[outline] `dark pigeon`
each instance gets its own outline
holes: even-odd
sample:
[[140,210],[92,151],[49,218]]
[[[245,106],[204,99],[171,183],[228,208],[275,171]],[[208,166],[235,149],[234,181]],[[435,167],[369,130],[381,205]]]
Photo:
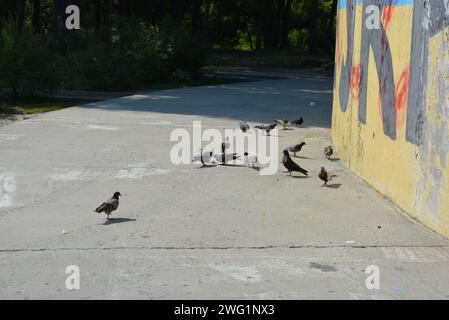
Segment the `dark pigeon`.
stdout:
[[277,124],[272,124],[270,125],[261,125],[255,126],[256,129],[260,129],[261,130],[266,131],[267,135],[270,135],[270,132],[274,129],[276,128]]
[[282,126],[284,130],[287,130],[290,124],[290,121],[288,120],[275,120],[274,122]]
[[104,212],[107,216],[107,218],[109,221],[111,213],[117,210],[119,206],[119,197],[121,196],[120,192],[115,192],[117,193],[114,193],[113,197],[105,202],[99,207],[94,211],[98,213],[102,213]]
[[250,130],[250,126],[244,121],[240,121],[239,124],[241,130],[245,133]]
[[296,126],[302,127],[303,123],[304,125],[304,121],[303,117],[300,117],[300,119],[291,121],[292,124]]
[[292,172],[298,172],[306,176],[308,176],[308,171],[302,168],[292,160],[288,151],[289,150],[285,150],[283,151],[284,155],[283,160],[282,162],[284,166],[288,171],[289,175],[292,175]]
[[327,184],[327,183],[338,177],[335,175],[329,175],[325,168],[323,167],[322,167],[320,172],[319,177],[324,183],[323,187],[328,185]]

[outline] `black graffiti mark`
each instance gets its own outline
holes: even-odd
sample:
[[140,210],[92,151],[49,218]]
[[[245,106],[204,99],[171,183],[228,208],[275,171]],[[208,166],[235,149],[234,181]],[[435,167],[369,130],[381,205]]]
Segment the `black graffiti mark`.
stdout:
[[415,1],[413,17],[413,26],[410,69],[409,91],[408,100],[406,136],[407,141],[417,145],[423,144],[423,132],[425,113],[424,113],[427,95],[426,93],[429,61],[429,41],[431,37],[439,32],[444,28],[449,25],[449,18],[447,14],[446,5],[443,0],[428,0],[424,1]]
[[[370,48],[372,49],[376,66],[379,84],[379,92],[381,100],[384,134],[394,140],[396,140],[396,119],[395,96],[395,85],[392,54],[388,38],[383,25],[378,29],[370,29],[366,28],[363,18],[362,28],[361,65],[361,80],[360,89],[359,112],[359,121],[366,125],[367,118],[368,69],[369,63]],[[383,0],[369,0],[363,2],[363,8],[364,18],[367,7],[371,5],[375,5],[379,7],[381,13],[384,6]]]
[[[421,0],[414,3],[413,14],[413,24],[410,66],[410,78],[408,92],[406,139],[411,143],[418,145],[422,143],[423,135],[424,113],[426,98],[428,60],[428,48],[430,38],[449,25],[449,18],[444,0]],[[367,117],[367,90],[369,54],[371,48],[373,52],[377,71],[382,106],[383,126],[385,135],[396,141],[396,111],[395,104],[396,96],[392,54],[387,35],[383,26],[380,30],[368,30],[362,20],[361,67],[361,74],[359,112],[359,121],[366,125]],[[340,101],[340,107],[343,112],[347,110],[349,101],[351,77],[353,62],[354,38],[354,28],[355,0],[348,0],[346,4],[347,30],[347,61],[341,66],[339,91]],[[363,17],[365,17],[366,8],[370,5],[376,5],[380,8],[392,4],[392,0],[364,0],[363,5]]]
[[350,90],[349,85],[351,80],[351,76],[353,63],[354,39],[353,38],[354,34],[355,14],[355,10],[356,0],[347,0],[346,4],[347,32],[347,48],[346,61],[342,63],[340,73],[340,84],[339,91],[340,103],[340,107],[342,112],[346,112],[348,106]]

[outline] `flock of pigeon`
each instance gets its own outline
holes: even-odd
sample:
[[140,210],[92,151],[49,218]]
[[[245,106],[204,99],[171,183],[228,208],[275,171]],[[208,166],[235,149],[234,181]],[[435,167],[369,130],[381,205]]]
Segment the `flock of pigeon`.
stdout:
[[[221,147],[222,154],[215,154],[212,152],[204,152],[201,150],[199,155],[195,156],[192,160],[192,162],[201,162],[203,166],[217,159],[221,159],[223,165],[224,164],[241,158],[236,153],[230,154],[226,154],[226,150],[230,148],[230,143],[229,138],[226,138]],[[301,143],[293,145],[283,150],[283,158],[282,163],[287,170],[285,173],[287,173],[291,176],[295,171],[308,177],[309,172],[293,161],[290,155],[290,151],[296,157],[297,153],[301,152],[306,143],[302,141]],[[284,130],[286,130],[293,126],[300,127],[304,124],[304,119],[301,117],[300,119],[291,121],[289,120],[275,120],[273,124],[265,125],[258,125],[253,128],[265,131],[269,137],[271,131],[275,129],[278,125],[282,126]],[[118,209],[119,205],[120,192],[115,192],[112,198],[105,202],[94,211],[98,213],[105,213],[108,220],[109,220],[112,213]],[[324,167],[322,167],[318,177],[325,183],[321,186],[324,187],[330,182],[338,176],[329,174]],[[258,164],[257,155],[251,155],[247,152],[244,153],[245,160],[249,167],[253,168]],[[330,161],[334,151],[332,146],[329,146],[324,149],[324,156]],[[239,123],[240,129],[245,133],[247,132],[252,128],[244,121],[240,121]]]
[[[301,142],[301,143],[293,145],[283,150],[283,158],[282,163],[287,170],[287,171],[283,173],[287,173],[291,176],[293,172],[298,172],[308,177],[309,172],[301,167],[291,159],[290,152],[296,157],[297,153],[301,152],[302,148],[307,144],[305,142]],[[267,125],[258,125],[253,128],[265,131],[267,135],[270,135],[270,132],[279,125],[285,130],[292,126],[301,127],[304,123],[303,117],[301,117],[297,120],[275,120],[273,124]],[[328,183],[337,177],[336,175],[330,175],[323,166],[320,171],[319,178],[325,183],[321,186],[327,186]],[[334,151],[332,146],[329,146],[324,149],[324,154],[327,159],[331,161],[331,156],[333,155]],[[250,126],[244,121],[240,121],[239,125],[241,130],[245,133],[250,130]],[[253,165],[257,162],[257,158],[254,155],[253,159],[248,159],[248,153],[245,153],[245,157],[247,158],[247,162]]]

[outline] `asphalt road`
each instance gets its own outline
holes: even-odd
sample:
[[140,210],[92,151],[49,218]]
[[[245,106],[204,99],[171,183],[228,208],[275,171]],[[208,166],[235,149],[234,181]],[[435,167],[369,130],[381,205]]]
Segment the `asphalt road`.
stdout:
[[[388,299],[449,298],[449,241],[411,220],[374,190],[347,170],[341,162],[325,160],[321,152],[330,142],[332,80],[324,78],[286,79],[164,91],[141,94],[45,114],[0,128],[0,299]],[[279,132],[279,150],[301,140],[308,142],[300,158],[294,159],[311,172],[310,179],[283,176],[281,166],[277,175],[260,176],[257,171],[244,167],[221,166],[202,168],[197,164],[173,165],[168,157],[173,144],[169,139],[172,131],[180,127],[191,131],[193,121],[201,120],[204,128],[236,128],[240,118],[253,125],[279,118],[296,118],[301,114],[307,119],[305,128]],[[121,205],[110,222],[93,210],[116,191],[123,193]],[[80,290],[66,289],[66,267],[77,265],[80,271]],[[339,175],[332,188],[322,188],[317,176],[322,165]],[[375,265],[380,270],[380,290],[368,290],[366,268]]]

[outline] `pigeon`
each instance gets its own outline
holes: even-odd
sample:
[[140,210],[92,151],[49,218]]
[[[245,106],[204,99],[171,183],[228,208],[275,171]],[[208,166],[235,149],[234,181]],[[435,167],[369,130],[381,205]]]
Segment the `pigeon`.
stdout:
[[247,152],[244,153],[245,160],[248,165],[250,168],[254,168],[258,163],[258,159],[256,154],[250,154]]
[[119,192],[115,192],[112,198],[103,203],[102,205],[95,210],[95,212],[99,213],[103,213],[104,212],[107,216],[107,218],[109,221],[111,213],[117,210],[119,206],[119,198],[122,194]]
[[223,142],[221,147],[222,151],[222,153],[225,153],[227,149],[229,149],[231,145],[230,146],[230,142],[229,137],[226,137],[226,138]]
[[288,120],[275,120],[274,122],[282,126],[284,130],[287,130],[290,124],[290,121]]
[[304,122],[304,121],[303,117],[300,117],[300,119],[291,121],[291,125],[292,123],[293,125],[302,127],[302,126]]
[[270,135],[270,133],[275,127],[276,129],[277,124],[272,124],[270,125],[259,125],[254,127],[254,128],[259,129],[265,131],[266,131],[267,135]]
[[322,167],[320,172],[319,177],[324,183],[325,184],[321,187],[327,186],[327,184],[328,182],[333,180],[333,179],[337,178],[337,175],[329,175],[325,168],[323,167]]
[[205,163],[209,163],[213,162],[213,153],[211,152],[205,152],[202,150],[201,149],[200,154],[196,155],[192,158],[192,163],[197,162],[201,162],[203,166]]
[[286,148],[283,152],[284,156],[282,162],[285,167],[288,171],[284,173],[289,173],[290,177],[292,174],[292,172],[297,172],[301,173],[306,176],[308,176],[308,171],[302,168],[291,159],[289,152]]
[[327,159],[330,160],[331,156],[333,155],[334,151],[332,146],[329,146],[324,149],[324,154]]
[[296,153],[299,153],[306,144],[307,143],[303,142],[302,143],[290,146],[289,149],[290,152],[294,153],[295,158],[296,157]]
[[240,129],[241,129],[243,133],[245,133],[250,130],[250,126],[244,121],[240,121],[239,123]]
[[216,155],[218,154],[213,155],[214,158],[218,160],[219,159],[221,159],[222,163],[222,164],[226,164],[233,161],[240,159],[240,158],[241,157],[236,154],[238,153],[228,154],[222,153],[224,154]]

